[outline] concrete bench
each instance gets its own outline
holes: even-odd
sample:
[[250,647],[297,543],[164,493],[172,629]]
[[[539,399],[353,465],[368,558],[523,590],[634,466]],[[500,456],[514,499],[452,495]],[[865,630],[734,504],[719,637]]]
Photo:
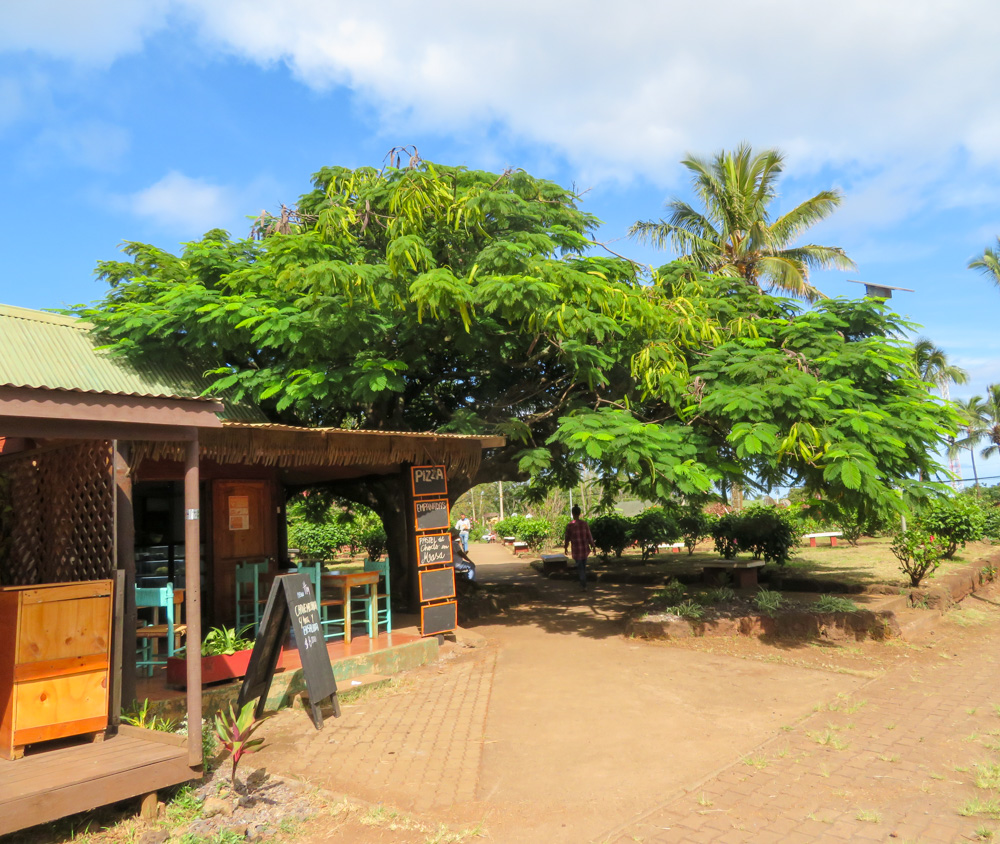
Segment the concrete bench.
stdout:
[[522,552],[526,552],[529,550],[529,546],[527,542],[521,541],[513,541],[513,553],[517,555]]
[[542,565],[542,570],[543,574],[547,575],[552,573],[566,570],[569,565],[569,558],[564,554],[544,554],[540,557]]
[[516,537],[510,536],[506,536],[502,538],[502,544],[505,546],[514,545],[516,541]]
[[685,547],[685,542],[678,542],[670,544],[664,543],[658,545],[658,550],[669,549],[673,553],[679,553],[681,549]]
[[736,588],[756,588],[758,584],[758,570],[765,565],[764,561],[758,560],[741,561],[737,560],[721,560],[703,565],[703,581],[709,584],[719,584],[725,574],[732,573]]
[[807,534],[803,535],[803,539],[809,539],[810,547],[817,547],[817,538],[822,538],[829,537],[831,546],[833,547],[837,546],[837,537],[843,536],[842,531],[836,531],[832,532],[823,532]]

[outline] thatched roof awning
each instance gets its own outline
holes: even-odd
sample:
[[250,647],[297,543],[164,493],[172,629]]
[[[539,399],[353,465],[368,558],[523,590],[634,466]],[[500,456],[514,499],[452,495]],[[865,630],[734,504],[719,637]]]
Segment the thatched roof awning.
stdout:
[[[403,464],[441,464],[447,466],[450,472],[472,478],[478,470],[483,449],[503,446],[504,437],[425,433],[351,430],[332,428],[304,428],[272,424],[253,424],[224,422],[222,429],[207,429],[200,432],[201,457],[223,464],[274,466],[287,469],[358,468],[371,467],[373,471],[385,471],[385,467]],[[181,444],[165,442],[136,442],[134,446],[136,462],[146,459],[179,461],[184,458]]]

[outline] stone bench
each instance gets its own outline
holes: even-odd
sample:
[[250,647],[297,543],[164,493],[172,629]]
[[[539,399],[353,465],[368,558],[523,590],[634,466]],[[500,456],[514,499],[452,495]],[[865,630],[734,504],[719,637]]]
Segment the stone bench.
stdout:
[[843,533],[840,531],[835,531],[833,532],[823,532],[807,534],[803,535],[803,539],[809,539],[810,547],[817,547],[817,538],[824,538],[829,537],[831,547],[837,547],[837,537],[842,537]]
[[546,575],[557,572],[565,571],[569,566],[569,558],[564,554],[544,554],[540,557],[542,565],[542,573]]
[[721,560],[703,565],[702,577],[705,583],[718,585],[725,574],[732,573],[736,588],[756,588],[758,584],[758,570],[765,565],[764,561],[758,560],[742,561],[738,560]]
[[521,541],[515,541],[512,543],[513,553],[517,555],[522,552],[526,552],[529,550],[529,546],[527,542]]
[[658,545],[658,550],[669,549],[673,553],[679,553],[681,549],[685,547],[685,542],[678,542],[670,544],[665,543]]

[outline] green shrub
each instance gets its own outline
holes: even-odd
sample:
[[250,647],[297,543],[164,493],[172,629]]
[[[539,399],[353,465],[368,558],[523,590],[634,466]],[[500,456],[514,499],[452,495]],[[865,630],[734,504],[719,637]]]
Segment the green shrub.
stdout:
[[528,544],[529,548],[536,551],[542,548],[552,535],[552,526],[547,520],[539,518],[525,518],[520,527],[520,533],[517,537]]
[[814,610],[820,612],[855,612],[860,608],[852,601],[843,597],[830,595],[821,595],[813,606]]
[[721,586],[710,590],[706,594],[706,599],[713,604],[728,603],[736,599],[736,592],[731,588],[727,586]]
[[698,542],[711,535],[716,518],[704,512],[698,506],[690,506],[681,511],[678,518],[678,529],[688,551],[689,555],[693,554],[694,549]]
[[994,503],[989,501],[984,500],[979,503],[980,510],[983,516],[983,536],[993,539],[1000,539],[1000,507]]
[[676,518],[662,507],[651,507],[633,517],[629,520],[627,538],[639,546],[644,561],[656,553],[659,544],[676,542],[680,535],[680,529]]
[[776,613],[784,603],[784,599],[782,593],[761,588],[754,598],[754,602],[759,611],[770,617]]
[[659,590],[654,594],[654,598],[658,599],[670,604],[675,604],[681,601],[685,595],[685,589],[683,584],[676,580],[670,580]]
[[919,528],[913,528],[896,534],[891,545],[892,552],[900,562],[900,569],[909,576],[911,586],[918,587],[923,578],[933,573],[938,567],[946,546],[944,542]]
[[702,618],[704,614],[704,607],[695,601],[689,599],[677,605],[666,607],[664,612],[670,614],[683,618],[696,620]]
[[523,516],[509,516],[497,522],[494,528],[497,536],[501,538],[512,536],[520,540],[523,523],[528,520]]
[[595,544],[601,552],[601,559],[606,562],[613,551],[617,559],[621,557],[624,550],[628,543],[628,520],[618,514],[607,514],[592,520],[589,524]]
[[982,539],[985,523],[985,518],[979,506],[967,496],[954,496],[935,500],[921,514],[919,520],[920,526],[927,534],[935,536],[945,548],[943,557],[951,559],[960,545],[964,548],[966,542]]
[[802,529],[794,514],[786,509],[763,505],[753,505],[740,512],[727,514],[719,518],[713,529],[716,551],[727,559],[735,559],[739,553],[746,551],[752,554],[753,558],[784,565],[787,561],[802,535]]

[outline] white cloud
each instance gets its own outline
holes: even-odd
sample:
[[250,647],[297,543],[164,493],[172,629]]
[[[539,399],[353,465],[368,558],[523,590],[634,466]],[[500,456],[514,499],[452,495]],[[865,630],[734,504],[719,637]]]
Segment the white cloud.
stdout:
[[239,200],[230,189],[172,171],[156,183],[121,200],[119,204],[138,216],[146,218],[167,229],[185,234],[200,233],[234,219]]
[[171,0],[42,0],[20,1],[3,3],[3,24],[0,28],[0,50],[31,51],[53,57],[103,65],[109,64],[120,55],[141,49],[146,36],[164,24]]

